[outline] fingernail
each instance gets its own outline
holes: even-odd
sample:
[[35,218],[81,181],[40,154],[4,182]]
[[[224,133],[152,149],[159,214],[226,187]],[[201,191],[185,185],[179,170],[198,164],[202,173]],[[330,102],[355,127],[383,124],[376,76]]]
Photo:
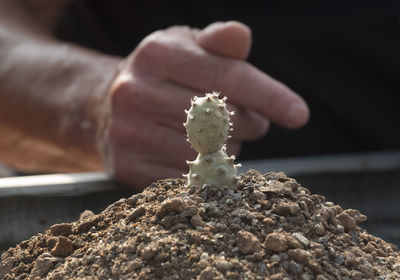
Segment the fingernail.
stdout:
[[291,105],[288,111],[288,116],[287,120],[288,120],[287,126],[291,128],[295,128],[299,127],[303,125],[308,121],[309,115],[309,110],[306,104],[302,102],[296,102]]

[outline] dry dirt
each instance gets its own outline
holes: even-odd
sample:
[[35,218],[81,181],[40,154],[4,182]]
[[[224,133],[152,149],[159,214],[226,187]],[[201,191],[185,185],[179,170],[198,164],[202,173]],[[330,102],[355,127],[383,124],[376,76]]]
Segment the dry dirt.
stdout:
[[368,234],[357,225],[367,219],[356,210],[345,210],[331,202],[327,202],[323,196],[311,193],[292,179],[281,173],[260,174],[254,170],[240,176],[237,188],[232,190],[214,191],[197,187],[187,188],[183,179],[169,179],[154,183],[141,193],[114,203],[97,216],[88,210],[82,213],[80,219],[74,223],[54,225],[43,234],[39,234],[9,250],[1,256],[0,269],[0,279],[183,279],[318,279],[400,279],[400,257],[396,247],[378,238]]

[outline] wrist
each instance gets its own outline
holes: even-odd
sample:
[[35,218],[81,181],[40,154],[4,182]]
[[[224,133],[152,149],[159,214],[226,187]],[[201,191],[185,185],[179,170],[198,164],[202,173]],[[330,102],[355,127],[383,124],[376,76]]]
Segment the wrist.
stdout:
[[109,56],[77,46],[58,41],[42,30],[35,20],[12,1],[4,1],[0,5],[8,13],[3,13],[0,22],[3,27],[0,37],[0,99],[0,133],[4,136],[0,141],[0,155],[3,160],[23,170],[38,171],[53,171],[62,172],[93,169],[99,169],[101,165],[96,138],[99,133],[101,110],[97,107],[107,95],[107,91],[117,70],[121,58]]
[[[98,169],[103,168],[104,154],[107,144],[107,136],[108,126],[111,116],[111,107],[109,89],[118,73],[119,73],[119,66],[122,60],[121,58],[108,56],[102,54],[95,57],[91,57],[86,69],[82,70],[83,76],[79,77],[77,82],[80,86],[85,85],[84,87],[79,87],[80,90],[85,90],[76,93],[72,102],[76,101],[77,107],[71,106],[68,113],[69,125],[65,132],[68,136],[64,148],[68,152],[73,152],[75,157],[79,160],[84,159],[87,166],[93,169]],[[65,133],[61,132],[61,135]]]

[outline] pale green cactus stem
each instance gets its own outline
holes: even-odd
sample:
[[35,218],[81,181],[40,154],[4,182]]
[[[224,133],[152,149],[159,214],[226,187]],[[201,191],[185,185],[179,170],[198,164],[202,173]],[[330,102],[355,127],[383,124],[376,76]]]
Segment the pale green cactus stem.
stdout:
[[225,141],[230,137],[228,134],[231,129],[230,116],[234,114],[226,109],[226,97],[219,99],[219,94],[214,92],[212,94],[207,93],[205,97],[195,97],[191,102],[191,107],[189,111],[184,110],[187,114],[187,120],[184,124],[188,136],[187,140],[191,145],[199,154],[195,161],[187,162],[190,168],[189,174],[184,175],[188,181],[188,186],[198,185],[211,187],[216,189],[220,189],[226,186],[230,187],[237,183],[237,169],[241,166],[234,164],[234,156],[228,157],[225,146]]

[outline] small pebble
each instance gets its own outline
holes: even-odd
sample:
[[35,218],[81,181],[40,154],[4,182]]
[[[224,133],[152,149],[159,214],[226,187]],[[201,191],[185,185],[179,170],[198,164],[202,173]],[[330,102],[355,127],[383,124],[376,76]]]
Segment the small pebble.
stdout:
[[310,242],[309,241],[302,233],[296,232],[291,235],[293,236],[303,245],[307,247],[308,246]]

